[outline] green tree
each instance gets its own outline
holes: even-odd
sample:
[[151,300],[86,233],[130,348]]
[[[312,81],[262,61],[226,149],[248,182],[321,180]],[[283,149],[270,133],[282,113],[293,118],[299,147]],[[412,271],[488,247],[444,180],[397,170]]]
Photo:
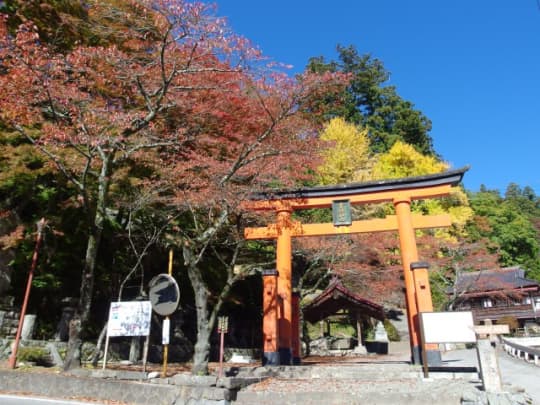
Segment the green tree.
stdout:
[[409,101],[405,100],[398,94],[395,86],[386,85],[390,75],[380,60],[368,54],[361,56],[353,45],[346,47],[338,45],[339,61],[332,61],[328,62],[322,57],[311,58],[307,68],[315,72],[342,72],[350,75],[350,83],[345,92],[338,95],[317,99],[316,110],[323,110],[327,120],[333,117],[339,116],[357,125],[368,128],[368,134],[372,151],[379,153],[389,151],[396,141],[400,140],[414,146],[419,152],[429,155],[435,154],[430,134],[431,126],[430,120]]
[[537,225],[539,216],[537,198],[529,187],[525,195],[517,184],[510,184],[503,198],[497,190],[488,190],[484,188],[475,193],[470,193],[470,200],[475,216],[468,226],[468,233],[472,238],[477,239],[484,237],[489,239],[493,244],[491,250],[499,253],[501,266],[521,265],[528,271],[527,276],[540,280],[540,239]]

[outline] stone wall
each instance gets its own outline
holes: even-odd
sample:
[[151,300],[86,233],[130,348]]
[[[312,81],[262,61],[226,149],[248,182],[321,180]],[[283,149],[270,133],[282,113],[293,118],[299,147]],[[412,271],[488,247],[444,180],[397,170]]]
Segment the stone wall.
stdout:
[[5,338],[10,337],[15,337],[17,330],[20,314],[19,312],[12,308],[10,309],[0,309],[0,336]]

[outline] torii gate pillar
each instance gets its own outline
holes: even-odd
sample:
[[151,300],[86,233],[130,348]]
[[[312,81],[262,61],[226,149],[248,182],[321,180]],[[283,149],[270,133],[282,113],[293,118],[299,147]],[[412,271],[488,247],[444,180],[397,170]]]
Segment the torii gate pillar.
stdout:
[[281,207],[277,212],[277,220],[278,228],[276,261],[278,274],[277,290],[280,301],[278,317],[279,341],[279,349],[280,364],[289,366],[292,362],[292,269],[291,224],[291,217],[292,209],[285,207]]
[[[412,360],[414,364],[421,364],[421,341],[419,319],[418,314],[421,312],[432,312],[433,310],[427,268],[417,268],[413,271],[410,264],[418,262],[418,254],[410,207],[411,202],[411,198],[396,198],[393,202],[397,216],[400,247],[406,293],[407,317],[410,334],[410,343]],[[428,364],[439,364],[441,360],[439,351],[436,345],[426,345],[428,356]]]

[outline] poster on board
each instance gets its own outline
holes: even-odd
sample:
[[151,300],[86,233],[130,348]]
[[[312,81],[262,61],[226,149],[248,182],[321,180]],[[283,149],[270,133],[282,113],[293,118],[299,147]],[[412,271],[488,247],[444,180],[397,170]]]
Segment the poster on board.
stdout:
[[107,333],[109,337],[128,336],[148,336],[150,332],[150,327],[152,308],[150,301],[127,301],[123,302],[115,302],[111,303],[110,308]]

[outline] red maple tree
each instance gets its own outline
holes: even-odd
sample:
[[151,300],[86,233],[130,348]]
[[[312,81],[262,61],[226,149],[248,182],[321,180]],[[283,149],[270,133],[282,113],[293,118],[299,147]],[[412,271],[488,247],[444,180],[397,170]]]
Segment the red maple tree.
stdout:
[[[172,219],[184,214],[182,226],[174,236],[183,251],[184,261],[195,292],[198,338],[195,348],[194,373],[207,372],[209,337],[221,304],[237,278],[232,271],[241,243],[231,232],[242,217],[237,205],[249,191],[261,184],[289,185],[306,176],[307,170],[314,162],[311,153],[316,146],[315,127],[301,104],[315,95],[343,85],[344,78],[333,75],[302,75],[291,79],[263,64],[261,54],[244,39],[230,32],[223,19],[216,18],[208,5],[178,0],[128,2],[90,2],[89,18],[100,18],[109,25],[95,24],[113,39],[99,46],[79,45],[61,51],[42,42],[32,21],[23,22],[13,36],[9,31],[7,17],[2,15],[0,25],[0,120],[18,131],[48,157],[50,162],[72,182],[79,194],[79,202],[87,212],[88,240],[81,280],[79,305],[71,325],[69,349],[64,368],[78,364],[82,329],[88,320],[91,307],[97,254],[105,222],[116,203],[111,192],[128,179],[129,168],[136,164],[150,167],[152,174],[132,186],[153,188],[160,203],[168,206]],[[232,257],[220,258],[227,275],[224,289],[218,295],[213,308],[209,309],[209,292],[199,266],[205,256],[218,238],[236,245]]]

